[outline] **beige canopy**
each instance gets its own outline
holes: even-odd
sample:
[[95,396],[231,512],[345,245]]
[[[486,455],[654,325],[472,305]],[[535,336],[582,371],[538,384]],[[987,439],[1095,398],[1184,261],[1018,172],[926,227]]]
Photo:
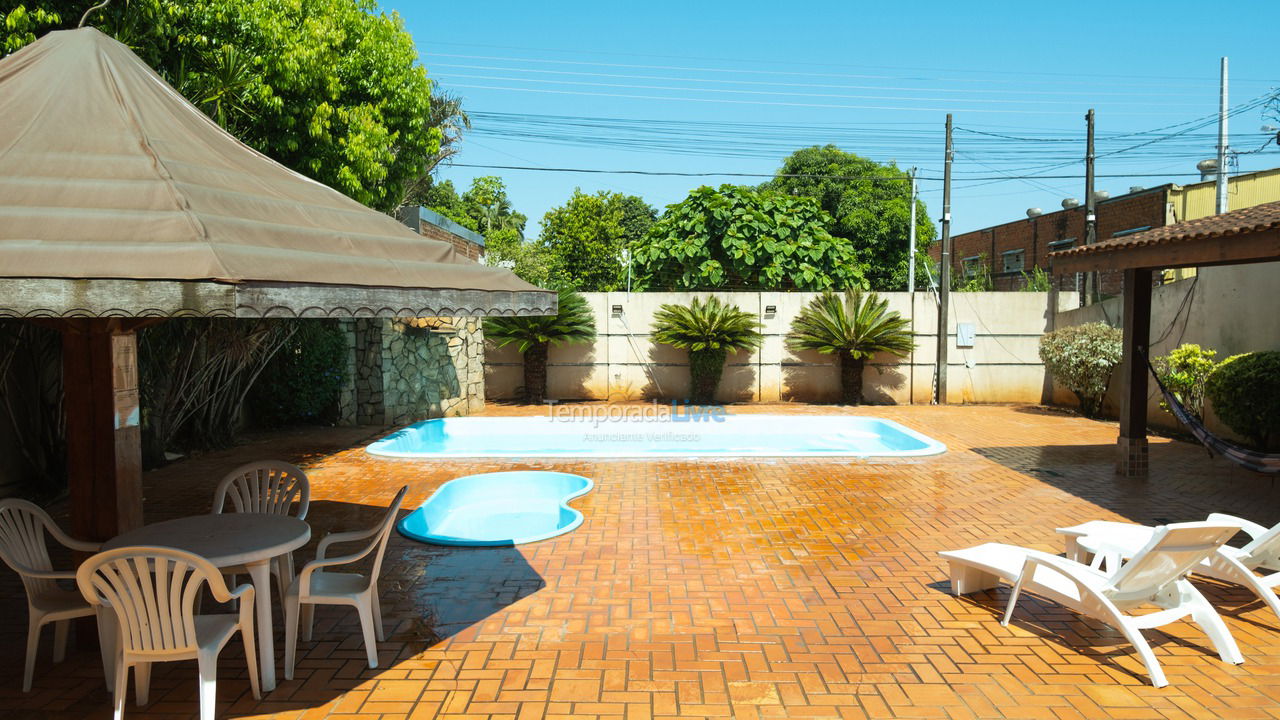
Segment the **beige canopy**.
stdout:
[[241,143],[191,105],[122,44],[91,28],[51,33],[0,62],[0,279],[0,316],[118,315],[318,316],[546,314],[555,310],[555,296],[500,268],[483,266],[457,254],[449,244],[423,238],[397,221],[281,165]]

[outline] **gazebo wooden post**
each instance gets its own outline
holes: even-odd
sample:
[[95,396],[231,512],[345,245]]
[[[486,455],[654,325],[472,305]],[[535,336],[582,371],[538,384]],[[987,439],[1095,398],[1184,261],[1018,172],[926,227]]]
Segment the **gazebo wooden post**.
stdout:
[[1133,478],[1146,478],[1149,471],[1147,429],[1148,386],[1147,354],[1150,338],[1152,283],[1152,270],[1148,268],[1130,268],[1124,270],[1123,285],[1123,357],[1121,372],[1122,388],[1116,472],[1121,476]]
[[101,542],[142,524],[140,409],[138,391],[136,329],[149,321],[117,318],[79,318],[62,320],[63,348],[63,382],[66,423],[68,479],[72,533],[80,537]]

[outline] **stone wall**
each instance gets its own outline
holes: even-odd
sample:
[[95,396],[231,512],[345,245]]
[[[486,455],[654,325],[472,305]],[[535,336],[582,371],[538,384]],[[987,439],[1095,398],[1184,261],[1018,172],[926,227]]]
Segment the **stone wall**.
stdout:
[[394,319],[357,319],[346,323],[350,340],[348,385],[340,399],[340,415],[344,424],[401,425],[429,418],[467,414],[484,408],[483,334],[481,321],[468,318],[398,318]]

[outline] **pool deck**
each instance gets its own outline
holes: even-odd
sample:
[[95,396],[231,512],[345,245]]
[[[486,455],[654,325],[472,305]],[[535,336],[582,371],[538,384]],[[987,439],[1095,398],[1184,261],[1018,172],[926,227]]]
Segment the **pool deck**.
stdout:
[[[1182,621],[1148,634],[1172,684],[1157,690],[1115,631],[1046,602],[1027,597],[1006,629],[997,624],[1008,590],[953,598],[938,551],[995,539],[1061,552],[1055,528],[1097,518],[1151,523],[1198,519],[1213,511],[1237,513],[1268,525],[1280,521],[1280,489],[1269,479],[1238,470],[1187,443],[1152,439],[1150,481],[1119,480],[1111,470],[1117,426],[1037,407],[989,406],[836,408],[796,405],[733,406],[732,412],[874,415],[891,419],[946,443],[951,451],[936,457],[894,460],[546,460],[422,461],[371,457],[362,445],[382,434],[369,428],[306,429],[256,437],[233,449],[173,464],[145,476],[147,521],[206,512],[220,474],[243,461],[272,457],[300,461],[311,474],[313,544],[295,555],[300,567],[324,532],[368,525],[401,484],[411,485],[406,507],[415,507],[443,482],[462,474],[511,469],[555,469],[594,478],[597,488],[573,503],[587,518],[574,533],[515,548],[448,548],[423,545],[393,534],[381,585],[389,641],[379,644],[380,668],[366,668],[355,614],[333,607],[317,609],[315,642],[301,643],[299,673],[261,701],[251,699],[237,640],[224,651],[218,677],[219,717],[327,718],[854,718],[1280,718],[1280,619],[1241,589],[1208,581],[1198,584],[1225,617],[1247,661],[1239,667],[1221,663],[1196,627]],[[26,607],[15,574],[0,571],[0,716],[11,718],[105,718],[111,714],[95,650],[74,648],[62,666],[50,665],[51,632],[44,638],[32,693],[20,690]],[[186,662],[155,666],[149,707],[126,706],[126,718],[193,717],[196,712],[196,665]],[[486,415],[542,413],[546,409],[491,405]]]

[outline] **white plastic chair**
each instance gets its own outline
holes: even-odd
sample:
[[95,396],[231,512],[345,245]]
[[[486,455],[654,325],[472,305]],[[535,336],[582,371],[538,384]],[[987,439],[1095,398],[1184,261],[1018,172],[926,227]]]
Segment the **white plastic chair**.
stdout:
[[[318,545],[316,559],[304,566],[288,592],[285,601],[285,678],[293,679],[300,619],[305,640],[311,640],[313,606],[318,604],[347,605],[356,608],[359,615],[369,667],[377,668],[377,649],[375,641],[385,640],[377,584],[388,538],[407,490],[407,485],[398,491],[380,522],[367,530],[328,534]],[[355,552],[337,557],[326,557],[326,552],[332,544],[365,541],[362,547]],[[351,572],[335,572],[329,569],[359,561],[372,555],[371,568],[367,574]]]
[[[952,593],[960,595],[994,587],[1001,579],[1014,585],[1001,624],[1007,626],[1022,590],[1042,595],[1078,612],[1102,620],[1121,631],[1138,652],[1154,685],[1161,688],[1169,683],[1141,630],[1163,626],[1188,616],[1204,630],[1224,662],[1239,664],[1244,661],[1227,627],[1209,603],[1185,577],[1190,571],[1214,553],[1238,531],[1236,527],[1218,523],[1194,522],[1156,527],[1149,543],[1134,554],[1130,561],[1110,575],[1078,562],[1039,551],[998,543],[989,543],[966,549],[939,553],[950,561]],[[1150,604],[1163,609],[1139,616],[1130,612]]]
[[[309,505],[309,480],[302,470],[291,464],[278,461],[257,461],[236,468],[223,477],[216,488],[212,508],[214,514],[232,512],[289,515],[305,520]],[[276,580],[279,593],[282,599],[293,580],[294,572],[292,553],[285,553],[271,561],[271,571]],[[249,572],[242,566],[231,566],[222,569],[223,575],[234,577]]]
[[77,540],[65,534],[42,508],[26,500],[10,498],[0,501],[0,558],[21,577],[27,595],[29,623],[22,691],[30,692],[41,630],[47,623],[55,623],[54,663],[61,662],[65,655],[70,619],[92,616],[95,612],[78,592],[59,587],[57,580],[75,580],[75,570],[53,571],[45,537],[46,533],[63,546],[76,551],[97,552],[100,544]]
[[[150,546],[133,546],[99,553],[83,563],[76,575],[79,590],[98,611],[100,627],[110,625],[113,631],[100,633],[112,645],[108,672],[112,677],[114,720],[122,720],[130,666],[135,669],[137,705],[146,705],[149,693],[150,663],[194,659],[198,660],[200,720],[213,720],[215,713],[217,655],[237,630],[242,637],[253,697],[261,699],[254,632],[254,588],[246,583],[229,592],[218,569],[200,556],[176,549]],[[195,604],[205,585],[218,602],[241,601],[237,614],[195,614]]]
[[[1213,555],[1194,568],[1193,573],[1244,586],[1250,590],[1280,618],[1280,598],[1276,590],[1280,585],[1280,523],[1269,528],[1232,515],[1213,513],[1208,516],[1206,522],[1232,526],[1249,535],[1252,541],[1239,548],[1224,545]],[[1060,528],[1058,532],[1068,536],[1068,555],[1081,562],[1087,560],[1090,547],[1097,550],[1090,565],[1099,568],[1105,560],[1109,569],[1117,566],[1119,560],[1130,557],[1148,543],[1156,528],[1134,524],[1110,521],[1092,521],[1074,527]]]

